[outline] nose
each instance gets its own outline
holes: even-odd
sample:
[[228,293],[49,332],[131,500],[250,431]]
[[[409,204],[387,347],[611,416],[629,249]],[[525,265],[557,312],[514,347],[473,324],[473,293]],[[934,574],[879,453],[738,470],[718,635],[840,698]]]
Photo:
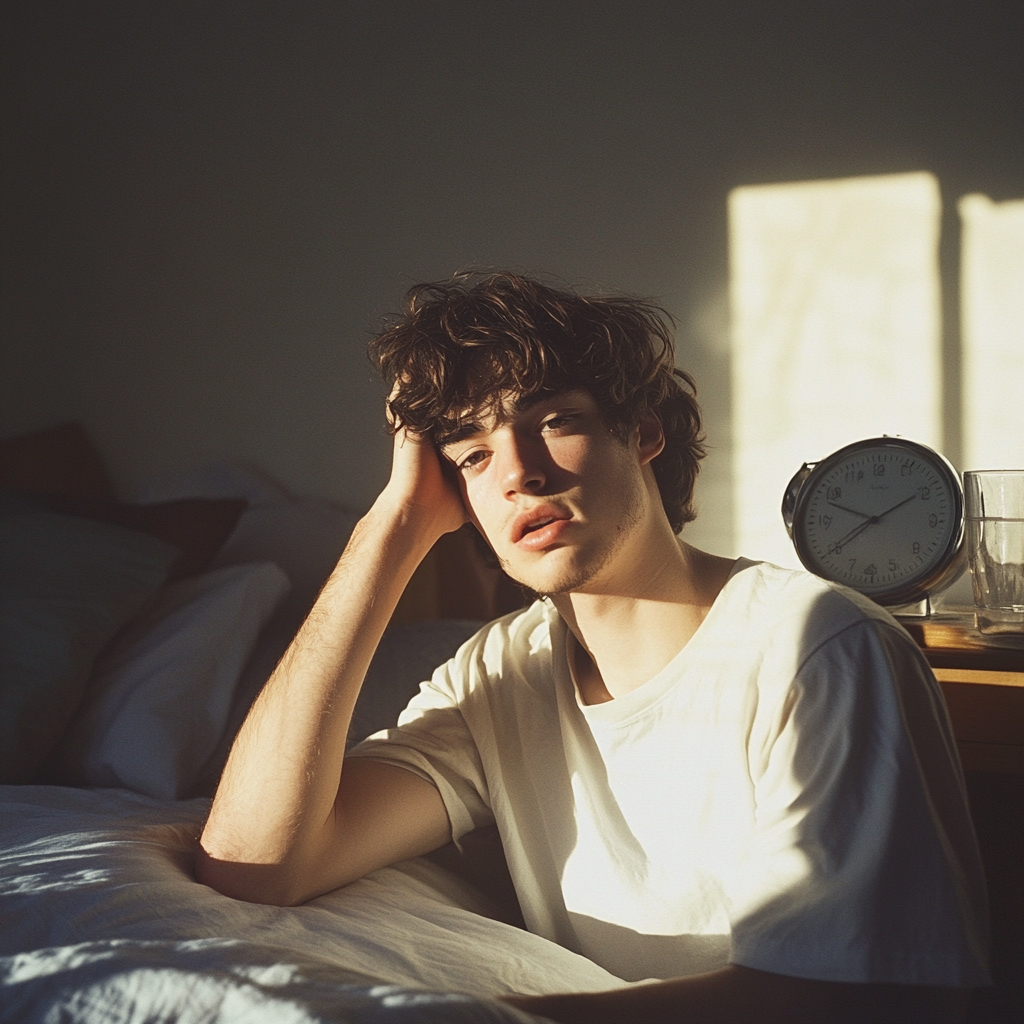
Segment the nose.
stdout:
[[511,500],[520,494],[536,494],[542,491],[546,478],[541,453],[526,440],[513,435],[500,453],[500,478],[502,482],[505,497]]

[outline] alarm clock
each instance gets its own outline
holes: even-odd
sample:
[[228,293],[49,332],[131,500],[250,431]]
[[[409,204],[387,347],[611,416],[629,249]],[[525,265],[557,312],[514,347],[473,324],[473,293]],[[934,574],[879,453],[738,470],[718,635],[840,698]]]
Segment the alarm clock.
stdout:
[[922,444],[898,437],[882,436],[850,443],[817,463],[805,463],[786,487],[782,509],[785,524],[802,564],[814,575],[849,586],[883,605],[898,606],[921,601],[952,583],[964,570],[964,497],[959,475],[942,455]]

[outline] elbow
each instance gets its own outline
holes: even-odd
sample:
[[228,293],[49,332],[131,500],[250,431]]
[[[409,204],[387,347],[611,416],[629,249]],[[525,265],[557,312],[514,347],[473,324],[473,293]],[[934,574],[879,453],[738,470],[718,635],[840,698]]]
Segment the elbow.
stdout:
[[296,883],[295,873],[287,870],[284,865],[246,863],[214,856],[201,843],[197,851],[195,866],[196,881],[229,898],[245,902],[284,907],[300,905],[318,893],[307,892]]

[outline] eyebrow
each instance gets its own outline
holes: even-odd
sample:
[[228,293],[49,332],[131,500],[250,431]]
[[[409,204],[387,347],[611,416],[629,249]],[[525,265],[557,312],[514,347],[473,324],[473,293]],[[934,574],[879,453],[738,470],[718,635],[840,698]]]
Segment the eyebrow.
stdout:
[[528,411],[534,407],[547,401],[569,396],[571,394],[575,393],[575,389],[568,391],[537,392],[530,395],[522,395],[517,398],[513,404],[513,410],[514,414],[520,414]]
[[482,432],[482,426],[478,423],[474,421],[469,421],[461,424],[457,429],[447,434],[443,440],[438,443],[441,449],[447,448],[462,441],[466,440],[476,434]]
[[[581,389],[571,389],[566,391],[538,392],[527,395],[521,395],[512,403],[511,416],[518,416],[547,401],[555,400],[575,394]],[[438,446],[443,449],[468,439],[484,430],[483,426],[476,420],[470,420],[463,423],[449,434]]]

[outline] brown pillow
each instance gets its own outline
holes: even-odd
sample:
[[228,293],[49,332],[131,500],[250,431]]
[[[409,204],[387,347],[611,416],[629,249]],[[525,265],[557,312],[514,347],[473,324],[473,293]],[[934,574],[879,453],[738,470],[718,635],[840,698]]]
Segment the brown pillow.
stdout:
[[179,548],[181,555],[169,569],[168,582],[201,572],[210,564],[234,528],[247,506],[246,500],[236,498],[218,499],[190,498],[151,504],[129,504],[90,498],[51,494],[39,496],[39,501],[49,510],[61,514],[102,521],[145,533]]
[[80,423],[70,422],[0,441],[0,486],[37,495],[39,505],[53,512],[106,522],[145,533],[178,547],[182,554],[171,568],[168,580],[176,580],[205,570],[229,536],[247,505],[244,499],[187,499],[146,505],[120,504],[99,452]]
[[69,422],[45,429],[0,440],[0,485],[16,490],[36,493],[65,494],[114,501],[116,494],[101,457],[81,424]]

